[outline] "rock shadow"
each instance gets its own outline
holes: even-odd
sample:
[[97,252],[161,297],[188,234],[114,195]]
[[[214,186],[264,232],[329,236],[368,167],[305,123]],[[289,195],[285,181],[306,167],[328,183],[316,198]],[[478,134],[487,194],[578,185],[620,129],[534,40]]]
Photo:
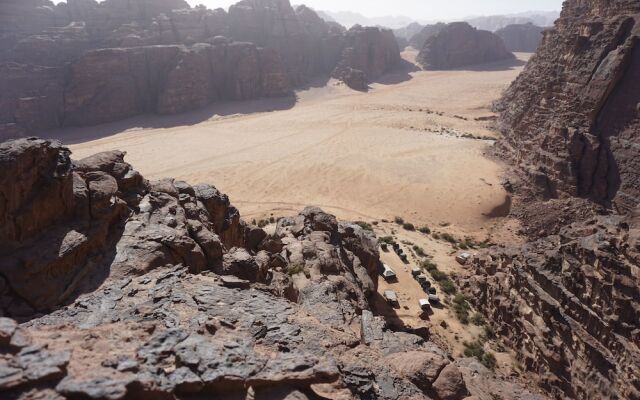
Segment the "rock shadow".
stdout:
[[192,126],[209,120],[215,117],[225,117],[233,115],[242,115],[287,110],[293,108],[297,102],[297,96],[293,93],[289,96],[240,101],[232,101],[216,102],[197,110],[173,115],[164,115],[148,114],[136,116],[126,119],[94,126],[76,127],[68,127],[44,132],[39,136],[45,139],[60,139],[67,145],[71,145],[107,137],[129,130],[136,130],[170,128],[184,126]]
[[420,69],[417,65],[407,60],[402,59],[398,66],[393,70],[385,74],[378,78],[373,80],[373,83],[377,83],[385,85],[390,85],[397,84],[413,79],[411,73],[419,71]]

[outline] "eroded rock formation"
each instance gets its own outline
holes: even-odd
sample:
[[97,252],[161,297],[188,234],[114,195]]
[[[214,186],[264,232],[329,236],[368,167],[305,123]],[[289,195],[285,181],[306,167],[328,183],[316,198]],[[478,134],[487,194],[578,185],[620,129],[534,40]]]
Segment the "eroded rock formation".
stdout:
[[635,1],[565,1],[563,12],[554,29],[548,30],[536,54],[497,104],[504,139],[499,142],[498,150],[509,161],[520,180],[514,189],[521,205],[516,206],[537,239],[521,247],[491,249],[481,253],[473,260],[469,272],[457,280],[468,298],[482,311],[501,337],[514,349],[523,365],[538,375],[541,385],[556,398],[605,399],[640,399],[640,227],[638,218],[640,186],[638,178],[639,164],[640,117],[638,113],[640,60],[640,4]]
[[[398,44],[391,30],[369,27],[363,27],[356,25],[347,31],[345,35],[345,46],[338,64],[333,73],[334,77],[342,80],[354,89],[361,90],[366,89],[366,83],[375,79],[399,65],[401,59]],[[361,85],[364,80],[365,85]]]
[[[216,101],[251,99],[266,96],[286,96],[292,87],[304,84],[317,75],[328,75],[340,64],[364,72],[367,80],[374,79],[394,66],[399,57],[399,50],[390,32],[366,28],[346,32],[342,27],[324,22],[313,10],[303,6],[292,8],[288,0],[244,0],[231,7],[228,13],[221,9],[209,10],[203,7],[190,8],[184,0],[109,0],[103,1],[79,0],[55,5],[48,0],[12,1],[4,5],[0,13],[0,67],[4,73],[0,75],[0,134],[6,138],[63,126],[96,124],[120,119],[143,113],[178,113],[195,109]],[[372,51],[372,58],[363,57]]]
[[509,51],[516,52],[535,52],[543,38],[543,32],[544,28],[528,23],[526,24],[517,24],[509,25],[495,32],[495,34],[501,38]]
[[124,399],[205,397],[209,398],[302,399],[446,399],[498,395],[506,399],[543,400],[515,384],[506,384],[471,359],[453,361],[441,348],[417,335],[386,329],[384,320],[371,314],[370,302],[376,292],[380,264],[376,236],[355,224],[341,222],[317,208],[309,207],[298,215],[279,219],[273,235],[244,223],[227,197],[211,185],[191,185],[170,179],[148,182],[126,163],[120,151],[102,153],[72,162],[69,151],[58,143],[31,138],[0,143],[0,343],[0,390],[7,399],[39,398]]
[[464,22],[455,22],[439,28],[437,33],[427,37],[416,60],[426,69],[435,70],[450,69],[472,65],[483,64],[504,60],[513,59],[514,55],[507,50],[501,38],[490,32],[479,30]]
[[546,32],[543,43],[524,71],[511,86],[496,107],[501,111],[500,123],[506,138],[501,149],[548,198],[568,195],[586,197],[623,211],[633,209],[640,195],[639,165],[640,115],[637,107],[640,102],[640,4],[635,1],[618,0],[613,2],[591,1],[584,2],[568,1],[554,29]]

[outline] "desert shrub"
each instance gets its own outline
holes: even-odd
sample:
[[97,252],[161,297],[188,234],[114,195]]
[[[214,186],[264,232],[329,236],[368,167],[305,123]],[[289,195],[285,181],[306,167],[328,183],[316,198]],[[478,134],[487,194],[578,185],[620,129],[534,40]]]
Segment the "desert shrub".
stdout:
[[276,222],[276,221],[275,217],[271,216],[269,219],[269,223],[273,223],[272,224]]
[[378,239],[380,243],[385,243],[389,245],[392,245],[396,243],[395,239],[391,236],[383,236],[385,237],[381,237]]
[[487,325],[485,325],[484,328],[483,337],[486,339],[494,339],[496,336],[496,334],[494,330],[491,326]]
[[439,270],[436,269],[434,270],[429,271],[434,280],[438,281],[438,282],[446,280],[448,278],[447,274]]
[[268,225],[269,224],[269,220],[266,219],[262,219],[258,221],[258,227],[262,228]]
[[403,225],[404,223],[404,219],[401,217],[396,216],[394,219],[394,222],[399,225]]
[[415,226],[413,224],[409,223],[404,223],[403,226],[404,229],[410,231],[415,231]]
[[441,239],[440,238],[440,234],[438,232],[434,232],[432,235],[433,238],[437,240]]
[[380,223],[378,221],[372,221],[372,225],[376,226]]
[[431,233],[431,229],[427,226],[423,226],[418,229],[419,231],[420,232],[424,234],[429,234]]
[[422,268],[425,269],[430,272],[434,270],[438,270],[437,264],[436,264],[430,260],[423,260],[421,264]]
[[485,321],[483,315],[477,312],[475,313],[474,313],[470,320],[473,324],[477,326],[481,326],[485,324]]
[[457,290],[454,284],[450,279],[448,279],[439,282],[441,287],[442,291],[447,294],[454,294],[458,291]]
[[467,341],[463,342],[464,350],[464,355],[467,357],[475,357],[480,361],[485,353],[483,345],[480,341],[466,342]]
[[464,296],[461,294],[457,294],[453,300],[453,309],[455,314],[459,321],[465,325],[469,323],[469,315],[470,307]]
[[497,364],[497,362],[496,358],[493,353],[489,352],[485,352],[482,356],[480,360],[481,363],[486,367],[491,370],[494,370]]
[[257,225],[257,222],[255,218],[254,219],[253,218],[251,222],[252,224],[253,225]]
[[441,236],[442,239],[450,243],[455,244],[457,243],[457,240],[451,234],[447,233],[442,233]]
[[470,248],[464,243],[460,243],[458,247],[462,250],[467,250]]
[[428,256],[422,247],[415,245],[413,247],[414,252],[419,256],[422,257],[426,257]]
[[373,229],[372,225],[364,221],[355,221],[355,224],[359,226],[363,229],[369,231],[373,231]]

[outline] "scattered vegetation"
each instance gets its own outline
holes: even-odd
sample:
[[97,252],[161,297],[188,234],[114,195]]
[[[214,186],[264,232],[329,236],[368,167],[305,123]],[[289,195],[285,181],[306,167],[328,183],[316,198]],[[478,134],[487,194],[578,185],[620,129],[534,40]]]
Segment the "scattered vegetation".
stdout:
[[396,216],[394,219],[394,222],[399,225],[403,225],[404,223],[404,219],[401,217]]
[[427,235],[431,233],[431,229],[427,226],[423,226],[418,229],[418,231],[424,234],[428,234]]
[[414,225],[410,223],[404,223],[403,226],[404,229],[410,231],[415,231],[416,229]]
[[484,366],[491,370],[494,370],[497,364],[497,361],[494,354],[490,352],[484,350],[484,343],[480,341],[475,341],[473,342],[464,342],[463,344],[465,348],[464,351],[464,355],[467,357],[474,357],[480,361]]
[[354,223],[362,228],[362,229],[373,232],[373,227],[370,223],[363,221],[355,221]]
[[426,257],[428,256],[422,247],[418,246],[419,245],[414,245],[413,248],[414,252],[420,257]]
[[494,330],[491,326],[487,325],[484,326],[483,338],[486,340],[490,340],[496,338],[496,334]]
[[486,323],[485,322],[483,315],[480,313],[477,312],[473,314],[473,315],[470,319],[470,320],[474,325],[478,326],[482,326]]
[[385,237],[381,237],[378,239],[380,243],[385,243],[389,245],[392,245],[396,243],[395,239],[391,236],[383,236]]
[[452,244],[457,244],[457,240],[451,234],[447,233],[442,233],[440,236],[442,239]]
[[456,316],[461,323],[465,325],[469,324],[469,315],[470,307],[463,294],[457,294],[453,300],[453,309]]
[[457,290],[453,282],[448,275],[444,272],[439,270],[437,264],[433,263],[432,261],[427,259],[422,261],[421,265],[423,269],[427,270],[435,281],[439,283],[442,291],[447,294],[456,294]]

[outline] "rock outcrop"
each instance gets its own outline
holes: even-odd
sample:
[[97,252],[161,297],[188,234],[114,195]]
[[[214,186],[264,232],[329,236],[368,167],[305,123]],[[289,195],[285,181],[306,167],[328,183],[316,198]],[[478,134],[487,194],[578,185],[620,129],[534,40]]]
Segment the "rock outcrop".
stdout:
[[526,24],[517,24],[509,25],[495,32],[495,34],[501,38],[509,51],[516,52],[535,52],[542,40],[544,28],[528,23]]
[[191,185],[170,179],[149,182],[124,161],[124,154],[115,150],[72,162],[69,151],[60,144],[31,138],[0,143],[0,347],[0,389],[5,399],[58,398],[127,399],[156,398],[355,399],[460,399],[467,395],[486,396],[507,392],[505,399],[543,399],[516,385],[508,386],[480,366],[466,366],[469,360],[453,361],[434,344],[412,334],[386,329],[384,320],[372,314],[369,303],[376,291],[380,262],[375,235],[354,224],[344,222],[311,206],[298,215],[279,219],[272,235],[244,223],[227,197],[211,185]]
[[638,106],[640,99],[640,4],[634,1],[567,1],[555,28],[545,32],[545,37],[537,53],[497,104],[501,127],[506,139],[501,145],[502,151],[545,197],[577,196],[589,198],[599,203],[624,212],[634,208],[640,195],[639,165],[640,117]]
[[468,299],[484,313],[497,332],[517,353],[521,363],[539,376],[540,384],[557,398],[606,399],[637,399],[640,395],[640,286],[640,229],[626,217],[610,216],[568,226],[555,235],[538,240],[519,248],[489,250],[474,259],[467,275],[459,277],[459,281]]
[[504,139],[498,142],[498,150],[512,166],[519,181],[514,187],[519,203],[517,210],[538,238],[521,247],[495,248],[482,252],[471,262],[469,271],[457,280],[470,301],[482,311],[506,344],[514,349],[523,366],[537,374],[542,387],[556,398],[605,399],[640,399],[640,226],[638,220],[640,185],[638,178],[639,164],[640,118],[637,107],[640,102],[640,4],[635,1],[567,0],[554,29],[547,30],[536,54],[497,104]]
[[417,59],[424,69],[435,70],[452,69],[466,66],[484,64],[504,60],[514,59],[514,55],[507,50],[501,38],[488,31],[477,30],[465,22],[455,22],[439,28],[437,33],[428,37],[422,46]]
[[[0,77],[0,137],[7,138],[65,126],[88,125],[113,121],[143,113],[178,113],[196,109],[216,101],[252,99],[267,96],[287,96],[293,87],[305,84],[316,75],[330,75],[338,64],[367,74],[365,80],[374,79],[394,66],[399,57],[399,50],[390,32],[364,28],[347,32],[339,25],[324,22],[313,10],[305,6],[291,7],[289,0],[244,0],[231,7],[228,13],[221,9],[209,10],[204,7],[191,8],[182,0],[107,0],[102,2],[83,0],[54,4],[48,0],[11,1],[0,11],[0,67],[4,72]],[[361,87],[359,72],[341,75],[355,87]],[[370,51],[373,57],[364,57]]]
[[392,31],[373,27],[363,27],[356,25],[347,31],[345,35],[345,46],[338,64],[332,74],[334,78],[341,79],[351,87],[358,90],[367,89],[362,85],[363,77],[365,82],[370,82],[399,65],[401,60],[398,44]]

